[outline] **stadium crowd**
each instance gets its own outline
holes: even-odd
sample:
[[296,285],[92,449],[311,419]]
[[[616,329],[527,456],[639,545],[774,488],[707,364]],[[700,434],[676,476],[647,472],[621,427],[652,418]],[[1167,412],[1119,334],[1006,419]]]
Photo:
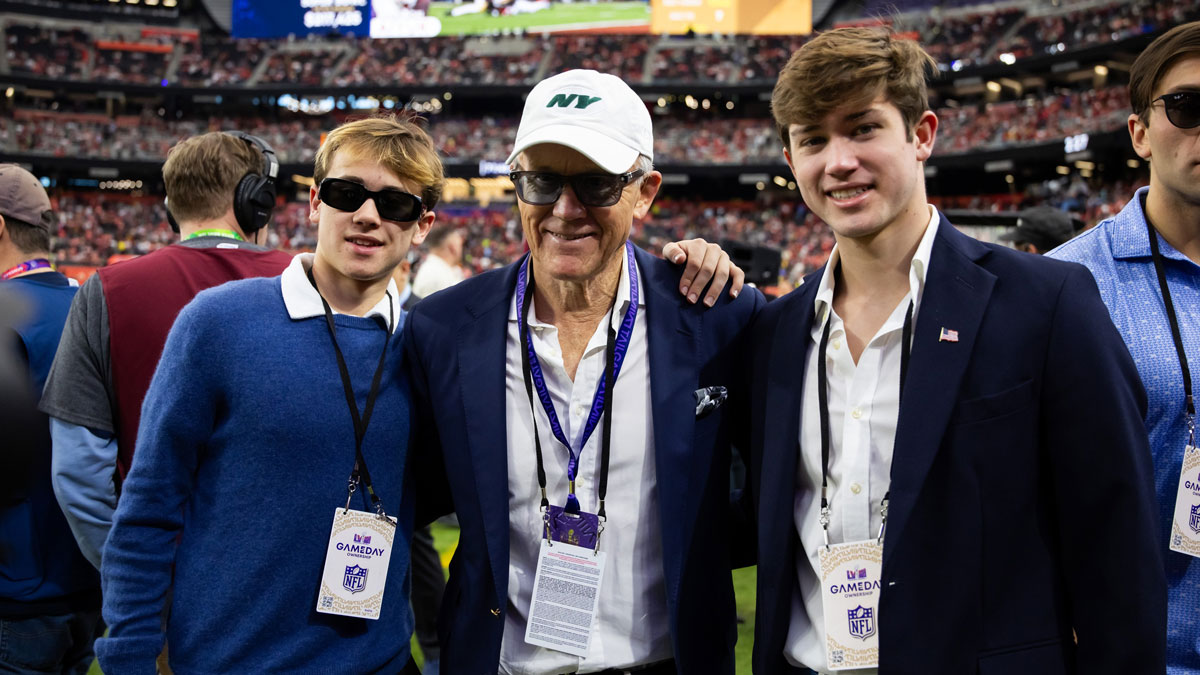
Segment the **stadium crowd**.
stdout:
[[[648,217],[635,223],[633,237],[639,245],[658,253],[667,242],[698,237],[715,242],[731,240],[750,245],[777,248],[784,254],[780,282],[790,287],[825,262],[833,241],[827,227],[802,205],[797,205],[795,192],[772,195],[756,202],[734,201],[697,201],[666,197],[656,201]],[[116,256],[141,255],[174,242],[176,238],[167,225],[165,210],[159,198],[118,193],[62,190],[52,193],[59,216],[53,249],[59,263],[94,266],[104,265]],[[930,197],[939,208],[999,212],[1045,205],[1069,211],[1089,226],[1117,213],[1126,201],[1126,196],[1145,183],[1087,181],[1076,174],[1030,185],[1024,192],[1008,194]],[[438,223],[464,233],[464,264],[472,274],[510,263],[525,251],[517,210],[510,201],[486,206],[450,202],[438,207]],[[316,247],[316,232],[308,217],[308,203],[288,202],[275,210],[267,238],[268,246],[288,251],[308,251]],[[410,254],[417,270],[426,252],[422,248]]]
[[[15,118],[0,117],[0,150],[10,153],[60,157],[77,156],[99,159],[160,161],[172,145],[181,139],[211,130],[240,129],[264,138],[276,149],[283,163],[309,163],[319,146],[322,131],[348,117],[342,113],[332,117],[292,116],[274,122],[259,118],[216,117],[205,119],[164,120],[149,108],[141,114],[107,118],[101,115],[46,111],[19,111]],[[1115,86],[1097,90],[1057,91],[1028,95],[1020,100],[994,103],[972,102],[936,110],[943,123],[936,153],[946,155],[1056,141],[1075,134],[1115,131],[1123,128],[1128,104],[1124,87]],[[695,116],[690,119],[664,115],[655,118],[656,160],[662,165],[779,164],[778,139],[770,119]],[[515,130],[517,119],[486,117],[463,119],[435,116],[430,119],[430,132],[447,159],[469,163],[503,159],[509,149],[507,140]]]
[[[35,297],[39,325],[14,323],[21,356],[41,399],[38,436],[18,447],[44,463],[6,503],[12,531],[37,544],[0,555],[0,636],[73,621],[81,647],[71,658],[117,674],[160,663],[175,672],[257,671],[630,673],[741,672],[748,657],[759,675],[861,668],[940,672],[1039,669],[1110,675],[1193,660],[1200,568],[1179,573],[1183,553],[1200,557],[1200,505],[1192,450],[1192,388],[1186,352],[1200,344],[1188,309],[1200,305],[1196,260],[1198,209],[1186,193],[1200,115],[1200,20],[1195,0],[1092,0],[992,5],[904,0],[886,16],[802,38],[535,36],[373,41],[352,37],[235,42],[149,31],[0,21],[8,46],[2,69],[47,78],[126,83],[133,100],[9,91],[0,124],[0,153],[33,166],[0,165],[0,265],[5,283]],[[928,75],[1122,41],[1176,23],[1114,77],[1071,55],[1022,78],[966,77],[929,98]],[[431,117],[371,115],[351,98],[283,99],[287,86],[447,90],[423,105]],[[779,256],[760,288],[723,285],[733,256],[745,246]],[[736,652],[743,606],[729,570],[754,565],[753,647]],[[33,560],[41,578],[81,582],[71,594],[21,589],[6,565]],[[427,523],[454,512],[460,531],[448,578]],[[205,97],[131,93],[183,82],[269,92]],[[571,593],[581,606],[554,616],[584,633],[565,651],[542,612]],[[256,539],[232,583],[218,564],[238,526]],[[522,87],[534,83],[518,118],[512,89],[486,108],[453,86]],[[581,458],[590,440],[599,461],[598,492],[575,494]],[[442,269],[456,283],[398,294],[394,283]],[[419,535],[432,556],[433,604],[418,596]],[[345,481],[351,429],[326,410],[343,392],[354,429],[354,465]],[[1150,366],[1177,354],[1185,395]],[[161,182],[99,179],[162,164]],[[0,667],[36,646],[0,638]],[[720,83],[711,99],[671,94],[694,82]],[[586,425],[576,453],[557,412]],[[244,578],[271,579],[270,589],[246,604]],[[860,655],[835,648],[845,638],[877,637]],[[1071,136],[1108,133],[1084,155]],[[547,487],[567,485],[566,507],[550,506]],[[559,447],[548,478],[541,448],[553,439]],[[963,552],[948,579],[940,550]],[[600,586],[610,557],[622,583]],[[1127,126],[1134,152],[1111,145]],[[737,490],[735,446],[748,482]],[[237,621],[257,636],[222,633]]]
[[[806,38],[790,36],[739,36],[697,39],[627,35],[522,36],[464,39],[454,37],[378,40],[340,36],[299,40],[237,40],[208,36],[168,41],[156,34],[113,42],[101,26],[62,28],[11,18],[6,24],[7,59],[11,72],[55,79],[76,79],[158,85],[164,83],[191,87],[240,86],[252,83],[350,87],[414,84],[519,86],[536,80],[542,75],[580,67],[616,74],[629,82],[647,84],[749,84],[773,81],[786,59]],[[1094,8],[1045,8],[1036,3],[980,11],[947,9],[944,3],[906,3],[901,14],[868,8],[864,15],[919,39],[944,70],[1038,56],[1105,44],[1200,18],[1200,7],[1190,0],[1125,0]],[[169,47],[180,52],[178,66],[172,71]],[[266,61],[255,81],[256,66]]]

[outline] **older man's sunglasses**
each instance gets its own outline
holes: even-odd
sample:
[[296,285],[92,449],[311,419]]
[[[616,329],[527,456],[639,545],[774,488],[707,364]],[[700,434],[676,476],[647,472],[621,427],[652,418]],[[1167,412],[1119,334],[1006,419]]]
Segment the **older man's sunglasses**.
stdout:
[[1189,129],[1200,126],[1200,92],[1194,91],[1184,91],[1165,94],[1153,100],[1150,105],[1162,100],[1167,119],[1175,126],[1181,129]]
[[356,212],[368,198],[373,199],[380,218],[400,222],[410,222],[418,220],[425,210],[422,200],[418,196],[395,189],[386,189],[378,191],[369,190],[360,183],[338,178],[324,178],[319,187],[318,196],[321,201],[338,210],[349,212]]
[[573,192],[578,201],[585,206],[598,207],[612,206],[620,200],[624,187],[645,173],[642,169],[622,174],[591,173],[568,175],[537,171],[514,171],[510,173],[510,178],[514,184],[518,198],[528,204],[542,206],[554,204],[560,197],[565,185],[570,184]]

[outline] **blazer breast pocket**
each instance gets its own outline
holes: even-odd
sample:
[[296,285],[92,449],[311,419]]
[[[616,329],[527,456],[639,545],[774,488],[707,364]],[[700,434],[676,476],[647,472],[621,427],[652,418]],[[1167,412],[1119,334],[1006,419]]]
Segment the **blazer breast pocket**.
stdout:
[[1002,417],[1022,409],[1033,402],[1035,392],[1033,379],[1028,379],[1016,385],[995,393],[959,401],[954,410],[951,423],[957,425],[983,421]]

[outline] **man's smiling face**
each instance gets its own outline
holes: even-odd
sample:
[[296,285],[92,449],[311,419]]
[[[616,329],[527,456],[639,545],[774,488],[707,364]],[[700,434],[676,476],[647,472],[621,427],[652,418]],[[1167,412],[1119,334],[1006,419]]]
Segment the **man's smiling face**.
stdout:
[[785,156],[795,176],[805,204],[820,217],[840,236],[853,238],[870,237],[880,232],[906,212],[924,208],[922,164],[931,154],[938,119],[928,111],[921,117],[914,130],[908,129],[898,108],[881,95],[871,102],[839,106],[821,119],[808,124],[792,124],[789,128],[789,144]]
[[[653,172],[647,180],[626,185],[617,204],[605,207],[585,206],[579,201],[570,185],[565,185],[561,195],[554,204],[542,206],[528,204],[517,200],[524,234],[538,273],[560,281],[581,281],[593,278],[618,259],[629,236],[633,220],[645,216],[656,193],[658,185],[657,174]],[[606,172],[578,151],[555,144],[541,144],[528,147],[517,160],[521,169],[568,175]]]
[[[390,275],[412,246],[420,243],[428,233],[434,218],[433,211],[425,211],[416,221],[398,222],[381,218],[374,200],[368,197],[356,211],[342,211],[320,201],[318,188],[314,186],[310,192],[310,220],[318,226],[317,255],[321,257],[341,276],[358,281],[373,281]],[[331,163],[327,176],[362,184],[370,191],[394,190],[421,195],[421,186],[414,181],[401,178],[376,161],[345,152],[338,152]]]

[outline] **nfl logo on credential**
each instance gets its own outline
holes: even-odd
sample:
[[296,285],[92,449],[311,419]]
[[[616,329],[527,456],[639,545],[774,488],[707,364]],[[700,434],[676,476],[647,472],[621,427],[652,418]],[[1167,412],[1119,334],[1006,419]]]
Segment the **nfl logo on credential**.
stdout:
[[1195,533],[1200,534],[1200,504],[1191,506],[1189,523],[1190,527]]
[[848,616],[848,620],[849,634],[854,637],[865,640],[875,634],[875,623],[873,617],[873,608],[865,608],[861,605],[856,608],[847,610]]
[[365,589],[368,569],[356,565],[346,567],[343,580],[343,587],[351,593],[358,593]]

